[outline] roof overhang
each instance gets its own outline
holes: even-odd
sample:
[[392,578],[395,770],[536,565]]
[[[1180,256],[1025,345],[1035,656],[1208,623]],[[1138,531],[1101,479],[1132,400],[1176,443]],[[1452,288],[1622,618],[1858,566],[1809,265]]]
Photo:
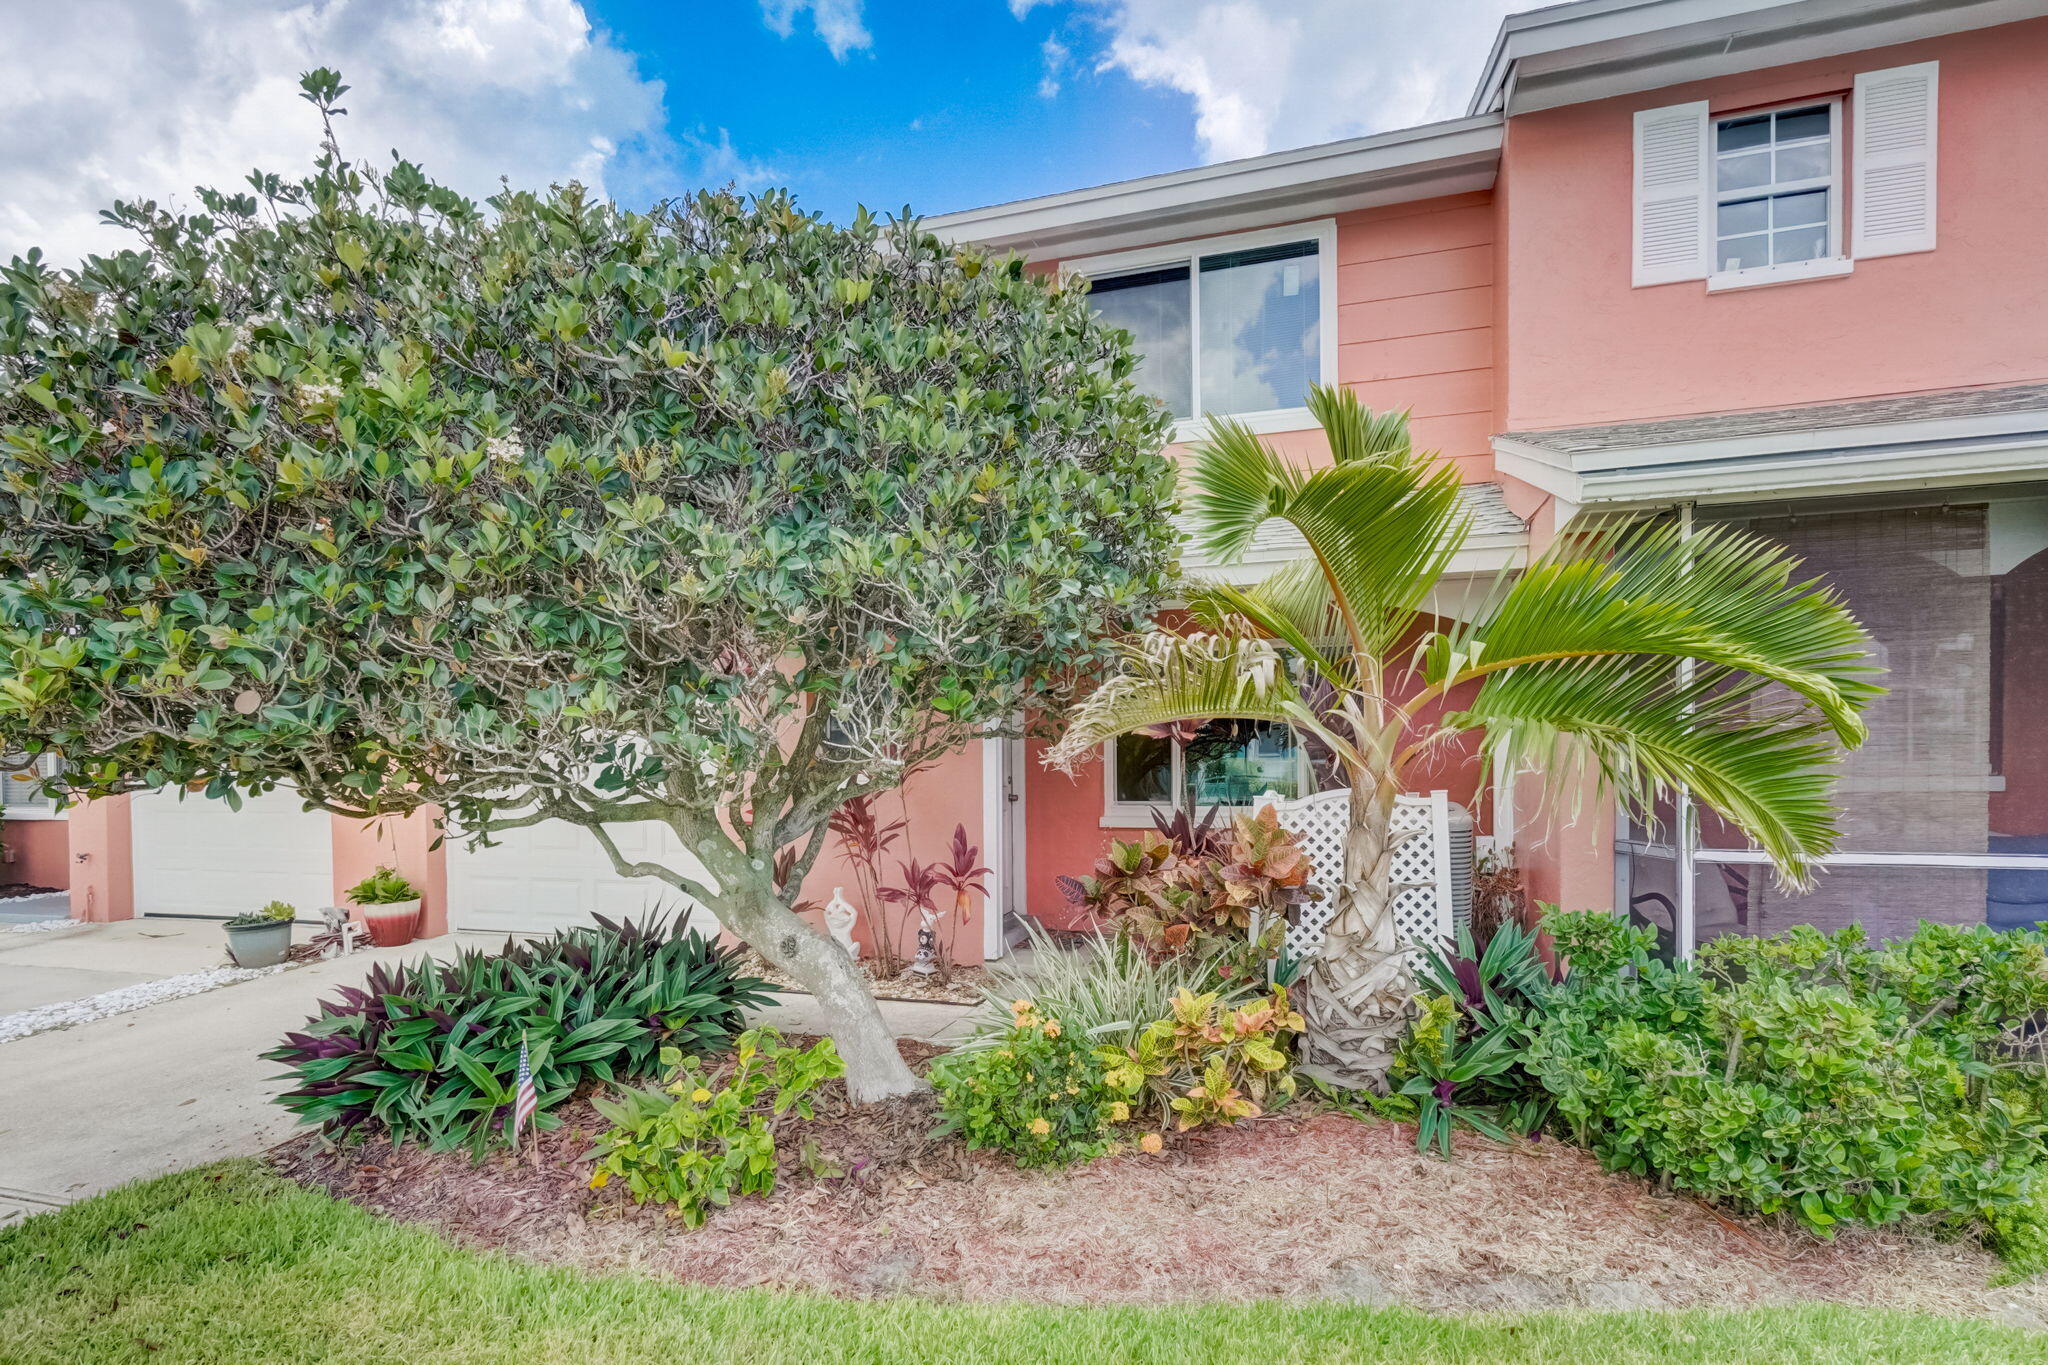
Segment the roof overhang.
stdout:
[[1040,259],[1073,257],[1490,188],[1494,184],[1502,142],[1502,119],[1488,114],[932,217],[923,225],[949,241],[967,241]]
[[1682,502],[1727,503],[1777,496],[1821,497],[1893,490],[1953,487],[2048,479],[2048,405],[2036,410],[1741,435],[1714,439],[1575,450],[1543,444],[1542,432],[1494,437],[1496,469],[1578,507],[1641,508]]
[[1857,51],[2048,15],[2048,0],[1578,0],[1509,16],[1503,22],[1470,105],[1470,112],[1518,114]]

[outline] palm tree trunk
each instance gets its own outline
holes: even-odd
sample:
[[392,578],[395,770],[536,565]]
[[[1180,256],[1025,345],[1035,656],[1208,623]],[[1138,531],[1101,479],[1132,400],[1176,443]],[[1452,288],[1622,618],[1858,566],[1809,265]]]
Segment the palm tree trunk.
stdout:
[[1327,926],[1324,944],[1303,978],[1300,1008],[1305,1020],[1301,1069],[1331,1085],[1385,1093],[1388,1069],[1411,1016],[1412,985],[1406,957],[1395,930],[1391,876],[1395,837],[1391,829],[1393,798],[1376,793],[1369,782],[1354,774],[1342,881],[1332,890],[1338,910]]

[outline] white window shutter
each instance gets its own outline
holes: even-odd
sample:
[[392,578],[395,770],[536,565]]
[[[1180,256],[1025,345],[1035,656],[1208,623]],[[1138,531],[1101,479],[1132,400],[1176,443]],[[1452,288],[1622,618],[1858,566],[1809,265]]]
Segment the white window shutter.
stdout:
[[1711,195],[1709,181],[1708,104],[1697,102],[1636,112],[1634,119],[1635,150],[1632,284],[1638,286],[1702,279],[1709,275],[1708,222]]
[[1852,255],[1859,258],[1928,251],[1936,246],[1937,113],[1938,63],[1929,62],[1857,74],[1851,115],[1854,125],[1854,191],[1850,209],[1853,220]]

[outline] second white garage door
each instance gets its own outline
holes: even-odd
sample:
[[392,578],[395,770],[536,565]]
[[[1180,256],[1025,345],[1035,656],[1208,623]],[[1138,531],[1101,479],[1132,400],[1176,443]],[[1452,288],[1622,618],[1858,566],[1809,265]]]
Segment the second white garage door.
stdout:
[[237,811],[224,802],[170,788],[136,795],[130,800],[135,905],[139,914],[223,917],[255,911],[273,899],[295,905],[304,921],[318,920],[319,909],[334,903],[332,818],[323,811],[307,812],[296,792],[281,790],[245,799]]
[[[539,825],[505,832],[494,847],[477,850],[452,838],[445,844],[452,927],[468,931],[540,933],[590,921],[592,915],[641,918],[657,908],[673,913],[685,902],[679,891],[653,878],[621,878],[595,837],[583,827],[550,820]],[[667,828],[651,821],[611,827],[621,851],[629,859],[654,861],[692,876],[698,873],[699,865]],[[691,922],[705,933],[715,932],[715,921],[700,909]]]

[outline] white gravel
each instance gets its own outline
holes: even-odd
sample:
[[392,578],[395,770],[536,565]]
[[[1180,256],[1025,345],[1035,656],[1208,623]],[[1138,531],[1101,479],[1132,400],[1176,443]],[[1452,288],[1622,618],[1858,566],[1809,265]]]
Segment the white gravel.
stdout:
[[19,933],[44,932],[75,927],[84,927],[85,922],[66,918],[55,918],[51,919],[5,925],[6,932]]
[[53,1029],[77,1025],[287,970],[289,963],[261,969],[224,967],[179,975],[117,989],[81,999],[51,1004],[0,1017],[0,1044]]

